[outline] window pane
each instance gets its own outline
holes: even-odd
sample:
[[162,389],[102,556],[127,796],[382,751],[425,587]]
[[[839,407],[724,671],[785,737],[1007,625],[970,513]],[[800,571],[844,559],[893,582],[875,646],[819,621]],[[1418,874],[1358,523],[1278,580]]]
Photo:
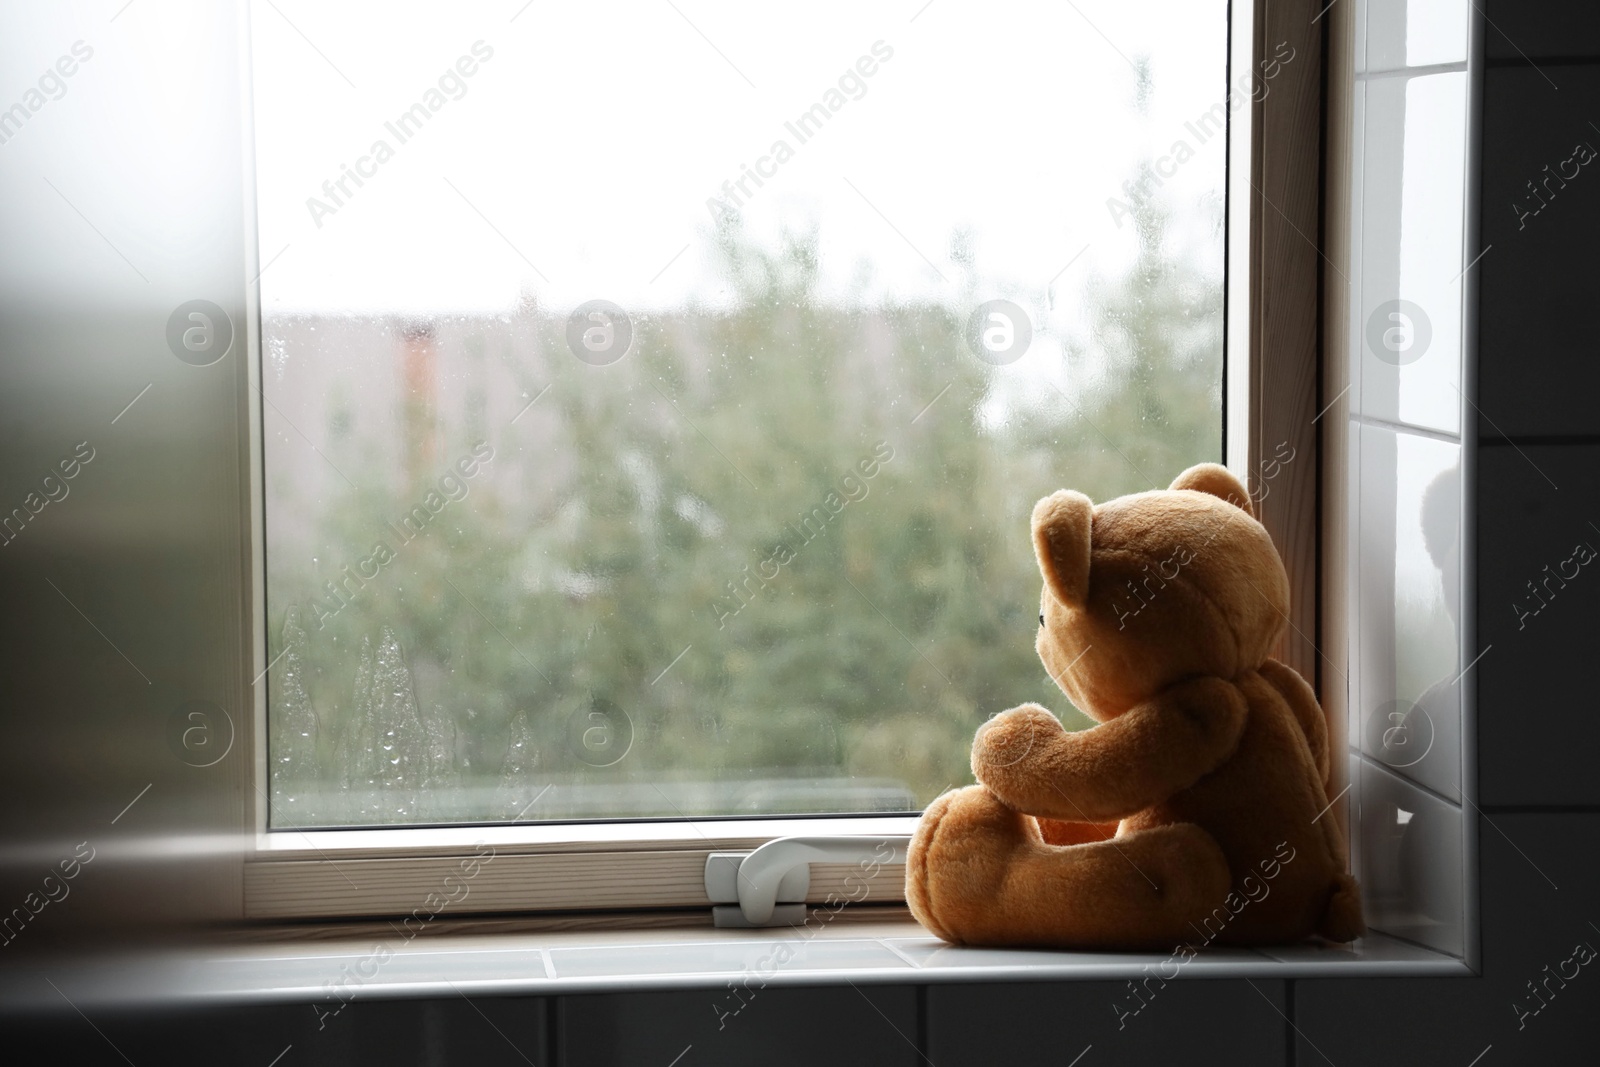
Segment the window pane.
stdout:
[[894,13],[844,3],[349,7],[283,2],[253,8],[268,581],[273,826],[916,810],[947,786],[968,781],[969,739],[985,717],[1032,699],[1083,725],[1033,654],[1039,585],[1026,523],[1034,499],[1066,484],[1102,498],[1166,484],[1181,467],[1221,455],[1224,120],[1271,84],[1261,75],[1228,97],[1225,2],[913,5]]

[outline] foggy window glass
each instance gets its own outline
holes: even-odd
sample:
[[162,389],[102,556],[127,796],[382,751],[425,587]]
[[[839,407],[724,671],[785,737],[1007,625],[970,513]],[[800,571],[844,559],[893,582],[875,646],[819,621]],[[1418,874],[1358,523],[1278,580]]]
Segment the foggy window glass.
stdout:
[[1065,485],[1101,498],[1165,485],[1185,465],[1221,458],[1225,125],[1267,91],[1277,67],[1229,76],[1223,0],[966,4],[720,3],[329,5],[283,0],[252,6],[255,157],[260,267],[271,801],[273,827],[908,811],[969,778],[970,737],[988,715],[1033,699],[1084,726],[1033,653],[1040,584],[1027,529],[1032,502]]

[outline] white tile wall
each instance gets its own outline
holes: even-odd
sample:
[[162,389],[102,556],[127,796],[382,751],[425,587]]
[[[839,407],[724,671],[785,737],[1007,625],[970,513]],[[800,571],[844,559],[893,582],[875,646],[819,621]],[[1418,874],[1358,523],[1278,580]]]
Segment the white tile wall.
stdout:
[[1372,928],[1451,954],[1465,954],[1467,822],[1462,813],[1463,666],[1471,661],[1463,612],[1463,448],[1467,289],[1464,273],[1475,259],[1467,196],[1472,78],[1468,68],[1470,0],[1359,0],[1353,133],[1349,350],[1345,355],[1350,379],[1352,602],[1356,606],[1349,678],[1353,858]]
[[1363,32],[1366,67],[1361,69],[1378,72],[1451,63],[1464,63],[1467,56],[1470,4],[1460,0],[1360,0],[1364,18],[1357,30]]
[[1468,81],[1465,71],[1369,77],[1362,86],[1358,133],[1361,146],[1360,201],[1357,223],[1360,240],[1351,275],[1360,299],[1353,302],[1352,340],[1361,342],[1358,410],[1368,417],[1457,435],[1461,424],[1462,287],[1466,124]]

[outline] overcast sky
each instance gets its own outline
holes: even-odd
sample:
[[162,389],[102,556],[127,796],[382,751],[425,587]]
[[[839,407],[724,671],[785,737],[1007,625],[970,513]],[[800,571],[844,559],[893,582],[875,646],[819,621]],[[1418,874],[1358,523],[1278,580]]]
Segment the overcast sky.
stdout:
[[[1142,156],[1161,157],[1182,137],[1197,151],[1166,184],[1165,194],[1195,228],[1217,217],[1224,175],[1224,139],[1201,143],[1184,127],[1225,97],[1225,4],[1219,0],[932,3],[732,3],[686,0],[609,4],[532,3],[333,5],[279,0],[253,4],[255,131],[263,296],[267,311],[505,311],[526,291],[554,309],[602,296],[636,310],[724,300],[710,247],[708,199],[782,138],[795,152],[742,209],[746,230],[770,243],[783,228],[820,231],[825,296],[871,301],[887,295],[956,298],[963,292],[951,235],[971,231],[984,294],[1042,298],[1051,279],[1088,246],[1056,283],[1057,292],[1075,292],[1089,271],[1113,272],[1132,253],[1132,225],[1117,228],[1106,206]],[[820,101],[877,41],[894,52],[807,144],[783,126]],[[384,127],[424,97],[480,41],[492,52],[406,144]],[[359,159],[381,138],[395,154],[317,226],[306,201]],[[1149,56],[1156,86],[1147,120],[1135,114],[1133,60]]]

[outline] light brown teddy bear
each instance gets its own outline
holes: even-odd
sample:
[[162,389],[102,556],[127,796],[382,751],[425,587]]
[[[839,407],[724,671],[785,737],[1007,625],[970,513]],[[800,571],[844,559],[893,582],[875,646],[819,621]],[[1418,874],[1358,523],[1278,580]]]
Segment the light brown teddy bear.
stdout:
[[1168,490],[1133,494],[1096,506],[1079,492],[1061,490],[1034,506],[1031,531],[1044,582],[1037,650],[1046,668],[1069,698],[1099,725],[1070,733],[1044,708],[1032,703],[1004,712],[979,728],[971,765],[980,784],[944,794],[927,807],[910,846],[906,897],[917,920],[944,940],[966,944],[1147,949],[1207,943],[1246,945],[1293,942],[1314,934],[1344,942],[1364,933],[1358,887],[1345,870],[1345,848],[1327,796],[1330,756],[1326,724],[1312,689],[1295,671],[1268,656],[1287,623],[1288,585],[1285,569],[1240,480],[1217,464],[1201,464],[1182,473]]

